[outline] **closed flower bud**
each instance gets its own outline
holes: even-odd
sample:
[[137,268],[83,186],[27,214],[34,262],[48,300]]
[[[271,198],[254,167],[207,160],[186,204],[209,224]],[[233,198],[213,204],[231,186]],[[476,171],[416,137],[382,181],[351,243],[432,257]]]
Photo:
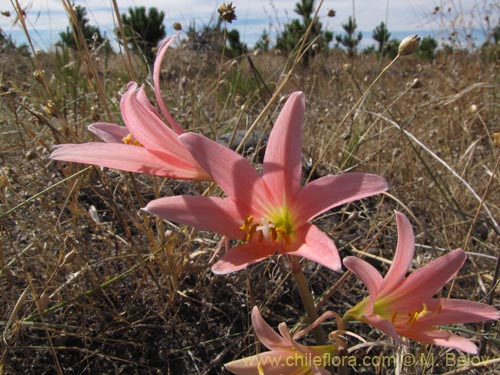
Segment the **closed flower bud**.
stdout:
[[421,40],[419,36],[417,35],[412,35],[403,39],[399,45],[398,53],[402,56],[407,55],[409,55],[417,51],[418,48]]
[[172,26],[174,30],[179,31],[183,30],[182,29],[182,26],[180,22],[174,22]]

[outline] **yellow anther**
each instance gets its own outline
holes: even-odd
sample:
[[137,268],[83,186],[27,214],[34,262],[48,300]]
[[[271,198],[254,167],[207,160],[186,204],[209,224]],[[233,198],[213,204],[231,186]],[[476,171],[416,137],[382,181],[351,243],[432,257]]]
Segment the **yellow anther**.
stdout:
[[416,322],[417,321],[419,312],[417,311],[416,311],[412,313],[408,313],[409,320],[408,322],[411,327],[413,327]]
[[426,303],[423,303],[423,306],[421,311],[416,310],[416,311],[412,313],[408,313],[409,321],[408,323],[413,327],[417,321],[418,319],[422,318],[426,315],[427,315],[429,311],[428,311]]
[[123,143],[128,144],[133,146],[137,146],[142,147],[144,146],[138,141],[134,139],[131,133],[130,133],[123,137],[122,139]]
[[394,311],[391,318],[391,322],[394,324],[396,321],[397,313],[398,312]]

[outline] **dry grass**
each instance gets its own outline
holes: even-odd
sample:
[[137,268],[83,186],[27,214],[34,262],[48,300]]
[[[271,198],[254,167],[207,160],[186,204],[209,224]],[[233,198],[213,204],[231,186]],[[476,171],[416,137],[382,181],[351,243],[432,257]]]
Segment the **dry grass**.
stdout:
[[[61,51],[41,54],[32,59],[6,54],[0,57],[3,70],[0,74],[0,134],[2,167],[0,171],[0,285],[2,292],[0,307],[1,354],[0,373],[75,374],[93,373],[192,374],[220,374],[223,363],[256,352],[248,315],[254,303],[263,306],[262,314],[275,326],[282,321],[297,322],[304,312],[285,263],[277,257],[230,276],[213,276],[208,265],[219,240],[217,236],[157,220],[138,210],[153,198],[185,192],[201,193],[206,184],[180,182],[49,160],[52,144],[79,143],[93,139],[85,127],[96,120],[120,122],[119,94],[131,78],[150,84],[146,69],[136,59],[133,73],[127,70],[126,57],[119,55],[108,58],[91,53],[66,54]],[[324,215],[316,223],[336,241],[342,257],[351,254],[370,257],[379,269],[386,269],[395,249],[396,237],[393,210],[403,211],[413,223],[417,237],[415,268],[450,250],[461,247],[470,254],[451,291],[453,297],[499,304],[495,270],[499,250],[500,182],[498,167],[500,152],[492,146],[491,133],[500,131],[499,61],[484,59],[479,53],[458,52],[427,63],[410,57],[399,60],[372,90],[355,113],[339,127],[342,119],[381,70],[376,56],[360,56],[351,60],[339,52],[316,57],[309,68],[296,67],[282,93],[303,90],[308,100],[303,151],[321,174],[354,170],[380,174],[390,182],[390,193],[345,206]],[[187,129],[215,137],[235,129],[248,129],[271,99],[270,93],[280,85],[286,57],[269,54],[250,57],[266,85],[260,82],[246,59],[227,61],[178,49],[168,53],[164,67],[164,98],[174,117]],[[310,263],[305,270],[322,311],[329,309],[342,313],[365,295],[362,285],[349,275],[337,275]],[[499,345],[498,322],[457,327],[459,333],[483,344],[483,356],[494,363],[471,372],[494,374],[498,369]],[[432,354],[432,362],[404,369],[404,373],[430,374],[449,371],[445,349],[424,347],[414,343],[405,348],[406,352]],[[373,347],[371,353],[388,356],[398,352],[385,336],[364,326],[355,326],[356,332],[385,345]],[[275,102],[257,124],[258,129],[269,130],[281,105]],[[362,373],[393,373],[394,367],[358,367]],[[365,348],[354,353],[362,357]]]

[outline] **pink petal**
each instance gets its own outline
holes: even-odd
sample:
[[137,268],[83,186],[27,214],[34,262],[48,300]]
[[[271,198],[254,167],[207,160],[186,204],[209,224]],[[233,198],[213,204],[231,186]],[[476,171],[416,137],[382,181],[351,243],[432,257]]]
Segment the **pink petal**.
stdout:
[[319,351],[322,348],[326,348],[333,349],[335,345],[325,345],[321,347],[315,346],[309,346],[303,345],[299,343],[293,339],[286,324],[287,323],[280,323],[278,328],[281,335],[286,341],[290,350],[299,353],[303,354],[311,358],[317,356],[321,356],[323,352]]
[[260,342],[269,349],[272,350],[292,351],[293,349],[290,343],[290,340],[285,338],[281,336],[263,319],[257,306],[254,306],[251,313],[252,325],[256,335]]
[[263,165],[263,177],[270,189],[278,205],[282,205],[285,199],[291,198],[300,188],[301,172],[301,151],[302,127],[304,122],[305,102],[304,96],[302,92],[294,92],[290,96],[282,109],[270,134],[266,149]]
[[238,209],[232,200],[214,197],[190,196],[188,194],[157,199],[148,203],[144,210],[167,220],[173,221],[177,223],[195,227],[199,229],[215,232],[236,239],[241,238],[243,234],[239,228],[245,220],[241,217]]
[[180,125],[175,121],[170,113],[167,109],[163,100],[160,89],[160,83],[161,65],[165,54],[169,45],[176,39],[175,35],[166,39],[161,45],[158,50],[153,69],[153,75],[154,89],[157,102],[164,117],[165,117],[172,128],[177,134],[181,134],[185,132]]
[[438,312],[438,305],[442,306],[439,313],[435,314],[429,314],[419,319],[418,323],[431,325],[434,326],[446,325],[458,323],[473,323],[500,319],[500,314],[498,310],[492,306],[483,303],[472,301],[457,299],[441,299],[433,299],[432,303],[436,305],[431,307],[428,301],[428,308]]
[[88,126],[88,130],[95,134],[105,142],[108,143],[124,143],[123,138],[130,134],[129,130],[125,126],[121,126],[116,124],[102,122],[100,123],[95,123]]
[[401,332],[402,335],[413,340],[450,348],[460,350],[467,353],[474,354],[478,354],[478,347],[470,340],[465,338],[443,330],[433,329],[425,330],[414,329],[410,330],[406,330]]
[[391,322],[375,314],[368,314],[364,316],[364,321],[373,327],[378,329],[386,334],[391,337],[398,342],[400,341],[399,333]]
[[144,90],[143,85],[139,88],[137,88],[137,84],[135,82],[131,82],[128,86],[129,88],[133,88],[132,87],[136,89],[136,98],[139,103],[149,111],[157,117],[160,118],[160,115],[156,108],[152,105]]
[[126,144],[93,142],[81,144],[71,144],[57,145],[55,149],[50,156],[52,159],[90,164],[132,172],[149,174],[157,176],[181,179],[199,179],[206,178],[206,175],[202,175],[197,167],[187,164],[184,160],[163,154],[161,158],[142,147],[131,146]]
[[171,153],[176,154],[183,158],[188,160],[193,158],[190,154],[178,139],[176,133],[165,124],[151,108],[150,106],[144,104],[141,98],[143,88],[135,88],[132,86],[123,96],[120,103],[121,112],[124,120],[130,132],[142,145],[149,149],[165,152],[167,150]]
[[333,241],[317,227],[311,224],[305,224],[297,235],[298,237],[304,239],[298,242],[302,242],[298,248],[298,249],[290,251],[284,250],[287,254],[295,256],[300,256],[322,265],[337,272],[341,272],[341,260],[337,249]]
[[230,249],[213,265],[211,269],[214,274],[222,275],[238,271],[245,268],[250,265],[263,260],[271,256],[275,253],[274,247],[259,245],[252,243],[246,243]]
[[230,149],[211,140],[201,135],[192,133],[185,133],[179,137],[205,171],[209,174],[229,197],[233,198],[236,202],[245,204],[252,210],[248,215],[256,215],[255,219],[259,220],[268,213],[269,208],[273,206],[273,202],[270,194],[264,182],[249,161]]
[[386,191],[388,187],[387,182],[381,177],[370,174],[353,172],[340,175],[333,175],[325,176],[306,185],[298,192],[294,199],[299,217],[305,222],[309,221],[320,214],[334,207],[350,202],[374,195]]
[[370,296],[372,303],[374,303],[383,280],[382,276],[377,269],[367,262],[357,257],[350,256],[345,258],[343,262],[344,266],[348,269],[361,280],[366,287]]
[[391,310],[398,311],[411,311],[419,307],[428,300],[442,288],[458,271],[463,265],[466,259],[466,255],[463,250],[458,249],[436,259],[425,266],[412,273],[403,283],[401,286],[384,297],[391,300]]
[[388,293],[392,290],[400,286],[406,275],[411,265],[414,253],[414,235],[412,227],[409,221],[404,214],[396,211],[396,217],[398,233],[398,242],[394,258],[391,266],[382,283],[381,289],[378,296],[380,298]]

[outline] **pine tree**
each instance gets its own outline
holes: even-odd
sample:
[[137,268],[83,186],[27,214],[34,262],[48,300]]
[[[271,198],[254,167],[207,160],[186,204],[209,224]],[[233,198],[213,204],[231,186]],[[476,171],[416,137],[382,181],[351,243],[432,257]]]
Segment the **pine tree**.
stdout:
[[77,28],[81,30],[86,43],[90,46],[94,44],[97,46],[103,43],[104,39],[101,34],[99,29],[97,26],[89,25],[89,19],[85,16],[87,16],[87,11],[85,7],[77,5],[74,9],[76,19],[76,23],[73,28],[67,27],[65,32],[60,32],[61,43],[66,46],[74,49],[78,49],[77,42],[76,43],[77,38],[74,34],[74,30]]
[[259,49],[263,51],[263,52],[267,52],[269,50],[270,42],[270,37],[268,31],[264,29],[259,39],[256,43],[255,45],[255,49]]
[[360,32],[356,35],[357,24],[354,18],[349,17],[347,24],[342,24],[343,29],[347,33],[343,36],[337,35],[336,37],[336,41],[346,47],[350,57],[354,57],[356,54],[357,45],[358,45],[362,38],[362,33]]
[[313,23],[308,40],[310,42],[317,38],[317,48],[311,49],[304,55],[304,64],[307,64],[310,56],[322,50],[328,49],[329,44],[333,38],[333,33],[322,30],[322,24],[317,19],[313,20],[314,8],[314,0],[301,0],[300,2],[296,3],[295,12],[302,17],[302,20],[294,19],[289,23],[285,25],[282,33],[277,37],[276,48],[283,51],[288,52],[292,51],[298,44],[312,21]]
[[239,31],[237,29],[233,29],[227,32],[227,41],[228,43],[227,52],[231,57],[235,57],[240,56],[248,52],[248,48],[246,44],[241,42],[240,37]]
[[[163,24],[164,17],[165,15],[163,11],[159,11],[154,7],[149,8],[148,12],[146,14],[146,8],[142,6],[129,8],[129,13],[122,16],[127,41],[131,44],[131,48],[145,57],[148,63],[153,63],[155,54],[154,49],[162,39],[166,36],[165,27]],[[120,33],[115,31],[119,39],[120,37]]]
[[384,22],[381,22],[373,31],[372,38],[376,41],[378,42],[378,53],[380,54],[384,53],[385,48],[389,40],[391,35],[386,26]]
[[429,36],[422,39],[417,54],[420,57],[427,60],[433,60],[435,57],[435,49],[436,49],[438,45],[437,41],[433,38]]

